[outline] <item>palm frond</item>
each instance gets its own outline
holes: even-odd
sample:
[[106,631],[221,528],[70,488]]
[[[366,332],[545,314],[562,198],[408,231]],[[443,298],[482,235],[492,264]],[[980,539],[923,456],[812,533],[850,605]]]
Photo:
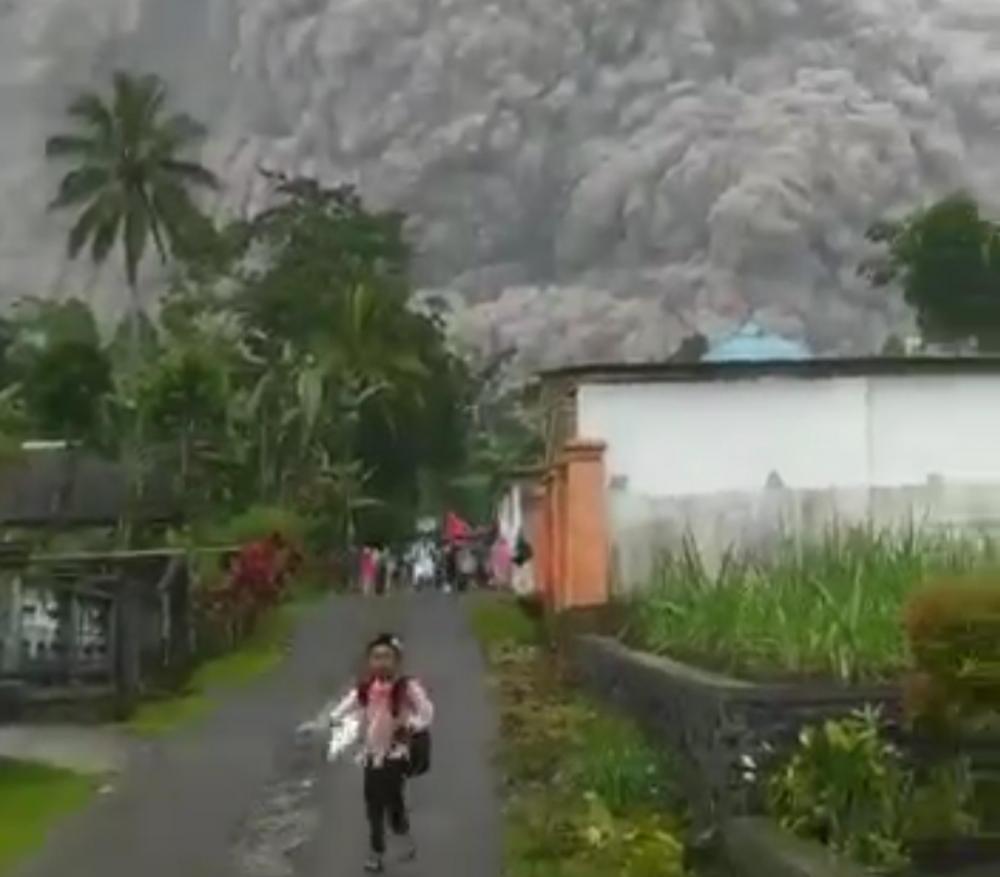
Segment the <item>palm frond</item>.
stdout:
[[155,118],[165,99],[165,85],[161,79],[154,75],[135,76],[128,73],[119,71],[114,74],[113,116],[120,132],[122,142],[129,145],[135,152],[144,137],[148,136],[151,121],[155,122]]
[[110,210],[102,213],[93,233],[91,252],[91,257],[95,264],[100,265],[106,260],[115,243],[122,220],[122,210]]
[[166,245],[173,254],[181,250],[189,229],[194,225],[199,213],[186,189],[172,180],[160,174],[151,179],[149,199],[151,213],[155,215]]
[[150,229],[148,206],[140,190],[132,189],[127,199],[124,220],[124,242],[127,280],[133,286],[136,282],[138,267],[142,259],[148,240]]
[[71,229],[68,237],[67,246],[68,255],[71,259],[75,259],[83,248],[91,238],[102,217],[104,208],[103,202],[99,199],[90,204],[81,214]]
[[102,150],[100,141],[90,136],[63,134],[47,138],[45,148],[46,156],[50,158],[73,157],[94,158],[101,154]]
[[58,209],[79,204],[97,194],[111,181],[107,168],[88,164],[64,174],[60,184],[59,191],[54,199],[50,202],[49,209]]
[[92,92],[85,92],[71,102],[67,109],[68,116],[82,122],[103,141],[110,142],[113,138],[115,124],[111,109],[107,103],[98,95]]

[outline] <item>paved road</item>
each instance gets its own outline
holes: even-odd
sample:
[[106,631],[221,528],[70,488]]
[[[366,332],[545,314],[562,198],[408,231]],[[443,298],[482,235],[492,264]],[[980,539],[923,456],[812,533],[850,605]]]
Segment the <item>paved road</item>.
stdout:
[[500,877],[500,815],[490,757],[495,722],[483,684],[483,665],[459,601],[441,594],[367,601],[335,597],[312,614],[298,632],[289,660],[282,669],[252,688],[227,698],[209,720],[149,749],[118,782],[118,787],[57,832],[39,858],[22,869],[19,877],[342,877],[361,873],[366,840],[361,804],[360,771],[349,763],[325,766],[315,748],[296,741],[295,729],[345,689],[355,670],[359,648],[368,635],[386,628],[400,632],[407,644],[410,667],[427,680],[438,709],[433,772],[413,785],[414,830],[421,847],[418,862],[391,869],[409,877]]

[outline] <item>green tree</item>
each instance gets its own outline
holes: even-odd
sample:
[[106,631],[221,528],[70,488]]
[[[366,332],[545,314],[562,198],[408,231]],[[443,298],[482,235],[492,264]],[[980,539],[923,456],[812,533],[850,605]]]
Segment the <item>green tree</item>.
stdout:
[[915,212],[901,220],[878,223],[869,230],[868,238],[883,248],[882,254],[862,265],[862,271],[877,287],[898,283],[902,288],[906,302],[915,309],[922,334],[930,341],[953,342],[974,339],[981,350],[1000,350],[1000,225],[982,216],[976,201],[964,194],[956,194]]
[[146,372],[139,394],[139,403],[142,409],[144,422],[148,424],[153,436],[175,443],[178,467],[177,474],[184,495],[190,492],[192,474],[198,462],[199,441],[207,446],[223,436],[227,412],[227,377],[224,363],[207,348],[190,343],[169,348]]
[[250,329],[256,330],[259,344],[276,346],[287,341],[308,350],[324,344],[335,317],[347,306],[344,299],[360,288],[402,303],[409,293],[407,272],[411,255],[403,235],[403,216],[394,212],[371,212],[351,186],[325,187],[314,181],[269,174],[274,183],[277,203],[238,228],[227,232],[230,252],[253,258],[240,260],[241,291],[234,304]]
[[46,438],[93,440],[98,429],[101,399],[110,392],[112,386],[110,365],[102,350],[96,346],[77,341],[64,341],[42,349],[31,364],[25,376],[24,391],[27,412],[32,422]]
[[72,166],[63,176],[51,209],[76,211],[76,217],[68,237],[68,253],[75,259],[86,247],[93,262],[102,265],[120,241],[131,302],[133,356],[138,360],[141,304],[138,288],[139,269],[151,239],[162,261],[185,251],[207,227],[192,198],[195,191],[216,188],[215,175],[187,155],[203,135],[203,129],[189,115],[168,112],[166,85],[154,75],[134,76],[120,71],[114,75],[110,97],[88,91],[75,99],[66,110],[75,130],[48,138],[45,151],[50,158],[68,162]]
[[358,465],[365,474],[366,492],[379,502],[359,510],[359,528],[374,526],[382,536],[406,526],[419,501],[418,476],[424,469],[460,464],[464,388],[459,360],[449,351],[441,321],[411,307],[408,275],[409,255],[400,214],[371,212],[350,187],[325,188],[313,181],[275,177],[277,203],[238,228],[225,231],[233,264],[214,288],[226,291],[211,297],[234,316],[241,328],[246,364],[240,418],[252,436],[262,494],[273,499],[308,494],[314,481],[334,466]]
[[16,383],[28,430],[49,438],[99,442],[102,405],[112,388],[111,365],[103,349],[96,321],[90,309],[84,302],[74,299],[64,302],[30,298],[19,301],[9,325],[7,356],[8,379]]

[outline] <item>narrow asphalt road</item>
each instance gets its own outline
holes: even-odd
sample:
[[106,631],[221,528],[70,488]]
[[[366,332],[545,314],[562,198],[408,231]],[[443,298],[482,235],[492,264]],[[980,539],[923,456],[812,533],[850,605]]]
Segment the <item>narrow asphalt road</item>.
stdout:
[[19,871],[18,877],[337,877],[360,874],[366,847],[359,768],[349,762],[325,765],[318,747],[296,738],[296,728],[347,689],[356,672],[360,649],[368,636],[386,628],[400,633],[406,644],[409,670],[424,678],[437,705],[433,770],[410,789],[414,829],[421,850],[417,862],[389,868],[405,877],[499,877],[501,870],[501,816],[491,764],[494,717],[484,684],[484,667],[460,600],[439,594],[378,599],[332,598],[310,614],[298,630],[289,658],[280,670],[250,688],[227,696],[209,719],[147,749],[109,792],[55,833],[43,852]]

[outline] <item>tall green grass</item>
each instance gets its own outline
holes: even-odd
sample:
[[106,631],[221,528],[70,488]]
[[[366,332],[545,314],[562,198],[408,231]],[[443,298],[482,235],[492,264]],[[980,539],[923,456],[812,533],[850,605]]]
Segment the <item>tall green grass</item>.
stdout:
[[823,539],[807,544],[783,543],[766,555],[729,553],[715,569],[710,569],[688,541],[679,552],[662,558],[650,587],[626,605],[624,639],[641,648],[701,662],[716,669],[754,677],[807,676],[827,677],[847,682],[892,677],[908,660],[900,613],[909,593],[935,576],[1000,570],[1000,545],[990,539],[921,532],[844,529],[829,532]]

